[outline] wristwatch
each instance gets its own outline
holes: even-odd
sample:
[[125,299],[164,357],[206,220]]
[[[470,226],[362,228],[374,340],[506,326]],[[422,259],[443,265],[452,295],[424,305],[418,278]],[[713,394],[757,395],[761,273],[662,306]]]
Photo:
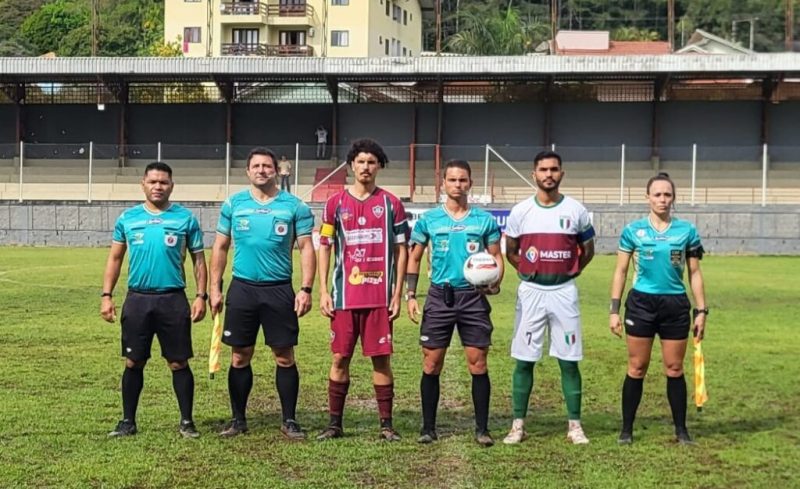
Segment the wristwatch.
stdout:
[[206,301],[209,299],[208,293],[204,292],[204,293],[201,294],[201,293],[196,294],[197,299],[198,298],[202,298],[205,302]]
[[101,298],[103,297],[107,297],[112,298],[113,296],[111,292],[102,292],[101,294]]
[[701,309],[695,308],[693,310],[693,316],[697,317],[696,316],[702,313],[703,314],[707,316],[709,315],[709,309],[710,308],[706,307]]
[[302,287],[300,287],[300,291],[310,294],[312,293],[312,287],[306,286]]
[[416,301],[416,292],[412,292],[410,291],[405,294],[405,300],[408,301],[412,299],[415,299]]

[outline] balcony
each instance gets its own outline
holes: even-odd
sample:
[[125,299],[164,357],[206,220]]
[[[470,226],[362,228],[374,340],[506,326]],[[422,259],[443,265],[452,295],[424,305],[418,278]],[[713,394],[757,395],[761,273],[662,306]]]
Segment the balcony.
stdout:
[[282,26],[309,26],[313,25],[314,9],[309,3],[287,5],[269,4],[266,6],[267,16],[267,23],[271,25]]
[[222,55],[235,56],[269,56],[292,57],[306,57],[313,56],[313,47],[305,45],[280,45],[223,43],[221,47]]
[[221,15],[220,19],[221,23],[252,24],[265,24],[267,16],[267,5],[260,2],[249,2],[236,1],[232,2],[224,2],[220,4]]

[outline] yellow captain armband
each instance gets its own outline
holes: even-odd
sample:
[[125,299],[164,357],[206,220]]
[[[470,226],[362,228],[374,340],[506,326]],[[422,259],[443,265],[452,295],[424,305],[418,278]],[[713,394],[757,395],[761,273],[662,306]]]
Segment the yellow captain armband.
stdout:
[[328,238],[332,238],[335,234],[335,230],[334,225],[330,224],[324,223],[321,228],[320,231],[320,235]]

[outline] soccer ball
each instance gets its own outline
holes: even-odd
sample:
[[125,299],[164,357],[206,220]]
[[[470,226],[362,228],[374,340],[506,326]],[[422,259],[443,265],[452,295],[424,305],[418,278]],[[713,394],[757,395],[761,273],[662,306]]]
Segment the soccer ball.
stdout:
[[479,252],[469,256],[465,262],[463,268],[463,273],[467,282],[476,287],[482,287],[490,285],[494,283],[498,280],[500,272],[499,266],[494,257],[486,252]]

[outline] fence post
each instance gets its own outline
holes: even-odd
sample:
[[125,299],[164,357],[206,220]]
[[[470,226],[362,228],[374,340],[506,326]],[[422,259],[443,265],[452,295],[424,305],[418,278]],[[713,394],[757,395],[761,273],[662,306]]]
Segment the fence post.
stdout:
[[619,204],[620,206],[624,205],[624,180],[625,174],[626,152],[625,146],[624,142],[621,146],[621,156],[620,179],[620,200]]
[[691,176],[691,200],[690,205],[695,207],[696,178],[696,174],[697,152],[697,147],[696,143],[693,143],[692,148],[692,153]]
[[230,142],[226,142],[226,152],[225,187],[225,191],[226,199],[229,195],[229,182],[231,166],[231,159]]
[[162,148],[160,140],[158,143],[157,141],[157,161],[162,161]]
[[89,146],[89,170],[88,181],[87,198],[87,202],[90,203],[92,202],[92,186],[93,164],[93,141],[90,141]]
[[767,184],[768,162],[768,146],[765,142],[762,149],[762,191],[761,206],[764,207],[766,206],[767,192]]
[[488,187],[488,180],[489,158],[489,146],[487,143],[485,146],[485,157],[484,180],[484,190],[483,195],[487,197]]
[[300,161],[299,155],[300,157],[300,144],[296,142],[295,147],[295,156],[294,179],[294,194],[297,195],[298,191],[299,165]]
[[24,142],[20,140],[19,164],[19,202],[23,202],[23,178],[24,156]]
[[415,144],[411,142],[410,146],[409,161],[409,175],[410,179],[409,194],[409,198],[410,202],[414,202],[415,184],[416,170],[415,165],[416,161],[415,152]]

